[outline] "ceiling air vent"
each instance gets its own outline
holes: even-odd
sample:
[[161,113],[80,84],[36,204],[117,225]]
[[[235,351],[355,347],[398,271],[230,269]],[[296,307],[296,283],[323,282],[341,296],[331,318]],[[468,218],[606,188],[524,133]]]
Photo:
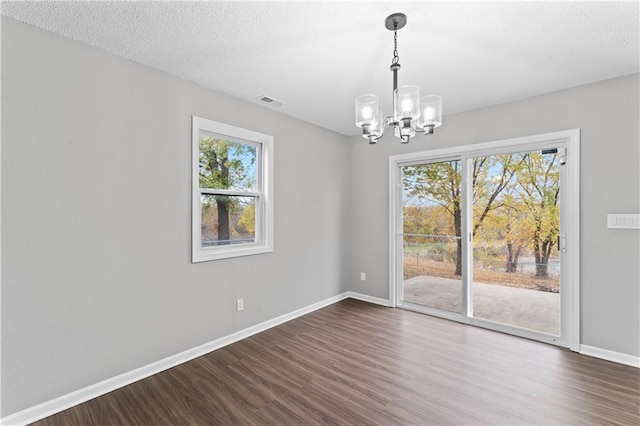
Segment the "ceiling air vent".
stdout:
[[258,102],[274,107],[278,108],[283,106],[285,104],[284,103],[266,95],[263,95],[256,98],[255,98]]

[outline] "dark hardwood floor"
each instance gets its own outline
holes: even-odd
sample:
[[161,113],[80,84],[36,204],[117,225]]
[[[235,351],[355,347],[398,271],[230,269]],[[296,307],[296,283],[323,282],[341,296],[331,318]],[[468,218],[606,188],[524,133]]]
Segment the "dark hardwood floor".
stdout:
[[640,425],[640,373],[638,369],[584,356],[552,346],[403,310],[385,308],[353,300],[345,300],[42,420],[36,425],[170,425],[261,424],[265,425],[334,424],[353,425],[426,424],[571,424]]

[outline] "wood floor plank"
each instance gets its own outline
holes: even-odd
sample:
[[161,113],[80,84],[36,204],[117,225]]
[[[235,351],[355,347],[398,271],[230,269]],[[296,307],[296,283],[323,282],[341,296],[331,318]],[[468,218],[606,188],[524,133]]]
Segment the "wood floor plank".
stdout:
[[634,368],[580,355],[561,348],[399,309],[390,309],[353,300],[345,300],[309,314],[37,422],[36,425],[302,425],[309,424],[362,425],[485,424],[640,425],[640,370]]

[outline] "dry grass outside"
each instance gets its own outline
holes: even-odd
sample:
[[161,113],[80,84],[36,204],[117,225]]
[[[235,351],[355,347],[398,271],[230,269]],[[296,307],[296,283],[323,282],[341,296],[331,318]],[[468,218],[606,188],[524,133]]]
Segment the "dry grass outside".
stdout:
[[[502,272],[485,269],[475,268],[473,273],[474,281],[479,282],[504,286],[528,289],[557,293],[559,292],[559,279],[555,278],[542,278],[527,274],[523,274]],[[410,278],[421,275],[433,276],[454,279],[460,279],[460,275],[455,275],[455,264],[449,262],[421,261],[417,266],[414,259],[406,258],[403,263],[404,279]]]

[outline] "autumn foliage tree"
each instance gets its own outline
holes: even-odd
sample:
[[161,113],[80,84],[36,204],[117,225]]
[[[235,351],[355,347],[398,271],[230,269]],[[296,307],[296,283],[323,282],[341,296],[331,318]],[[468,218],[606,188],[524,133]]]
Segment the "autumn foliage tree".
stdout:
[[403,179],[405,190],[409,198],[413,198],[417,203],[424,202],[440,206],[452,216],[454,224],[453,229],[456,239],[456,274],[462,274],[461,219],[461,160],[448,161],[403,167]]
[[[462,275],[462,219],[461,200],[462,162],[457,160],[405,167],[403,175],[405,188],[410,196],[419,199],[423,199],[441,206],[452,215],[456,244],[455,275]],[[473,159],[472,175],[474,211],[473,233],[475,234],[493,210],[500,206],[498,196],[511,183],[516,172],[518,162],[512,154],[502,156],[480,157]]]
[[536,265],[536,277],[548,277],[548,261],[554,245],[557,241],[559,234],[559,209],[560,189],[559,182],[560,174],[557,165],[559,159],[557,154],[545,156],[536,152],[524,154],[524,169],[518,176],[520,202],[526,215],[531,237],[531,247],[533,251]]
[[[533,251],[536,265],[536,277],[548,276],[548,262],[559,233],[559,179],[558,156],[533,152],[511,154],[477,157],[472,160],[471,174],[473,210],[472,232],[475,238],[488,244],[501,241],[505,244],[506,260],[505,270],[509,272],[516,272],[523,249]],[[444,228],[434,226],[435,206],[448,214],[456,244],[455,274],[460,275],[462,271],[462,237],[461,232],[462,218],[461,201],[462,161],[454,160],[403,167],[403,180],[405,192],[404,231],[406,235],[411,228],[415,234],[440,235]]]

